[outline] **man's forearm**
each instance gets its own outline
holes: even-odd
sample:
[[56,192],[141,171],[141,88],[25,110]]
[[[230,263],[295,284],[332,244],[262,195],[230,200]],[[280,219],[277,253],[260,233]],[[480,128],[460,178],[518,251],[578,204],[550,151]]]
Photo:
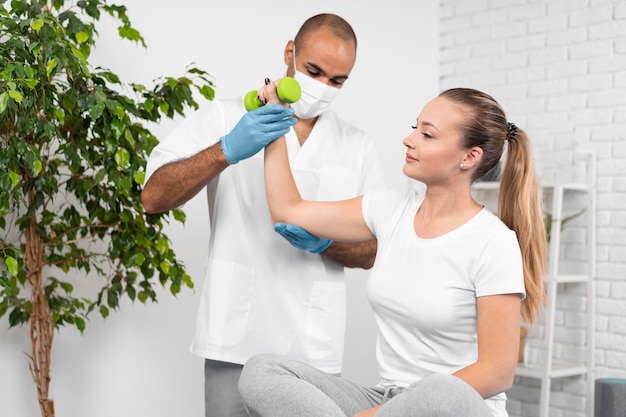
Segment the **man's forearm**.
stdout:
[[371,241],[355,242],[334,242],[325,250],[320,254],[323,256],[342,266],[350,268],[356,268],[369,269],[373,266],[377,249],[377,240],[369,240]]
[[175,162],[165,165],[157,170],[150,178],[142,190],[142,202],[147,212],[154,213],[166,211],[181,206],[194,196],[229,165],[222,151],[219,143],[216,144],[185,160]]

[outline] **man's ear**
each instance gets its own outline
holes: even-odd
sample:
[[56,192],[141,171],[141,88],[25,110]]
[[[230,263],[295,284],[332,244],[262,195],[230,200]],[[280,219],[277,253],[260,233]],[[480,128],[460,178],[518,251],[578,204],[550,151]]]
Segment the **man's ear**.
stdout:
[[464,167],[469,169],[479,165],[483,154],[482,148],[478,147],[472,147],[467,153],[465,157],[462,162]]
[[294,60],[294,56],[293,56],[295,49],[295,45],[293,40],[289,40],[286,45],[284,51],[284,62],[288,67],[289,70],[292,65]]

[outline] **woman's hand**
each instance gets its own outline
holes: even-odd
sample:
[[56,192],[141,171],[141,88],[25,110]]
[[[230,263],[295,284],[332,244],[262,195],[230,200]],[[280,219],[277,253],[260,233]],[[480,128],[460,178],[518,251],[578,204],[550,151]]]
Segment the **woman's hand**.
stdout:
[[280,99],[277,92],[277,84],[279,80],[275,82],[266,77],[265,81],[265,85],[260,88],[257,92],[257,96],[260,101],[265,105],[270,104],[279,104],[286,108],[290,106],[289,104],[282,101]]

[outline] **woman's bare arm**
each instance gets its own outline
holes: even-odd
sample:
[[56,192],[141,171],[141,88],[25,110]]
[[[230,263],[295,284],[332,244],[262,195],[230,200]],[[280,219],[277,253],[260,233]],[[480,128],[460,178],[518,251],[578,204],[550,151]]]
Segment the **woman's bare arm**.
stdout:
[[520,336],[520,310],[521,302],[519,294],[504,294],[504,295],[477,297],[478,327],[478,360],[473,364],[458,371],[455,375],[466,381],[485,399],[511,388],[513,382],[518,356]]
[[364,221],[361,210],[362,197],[357,197],[352,199],[334,202],[310,201],[302,200],[296,186],[290,169],[284,136],[265,147],[265,176],[266,190],[272,221],[298,225],[314,235],[344,242],[360,242],[374,238]]

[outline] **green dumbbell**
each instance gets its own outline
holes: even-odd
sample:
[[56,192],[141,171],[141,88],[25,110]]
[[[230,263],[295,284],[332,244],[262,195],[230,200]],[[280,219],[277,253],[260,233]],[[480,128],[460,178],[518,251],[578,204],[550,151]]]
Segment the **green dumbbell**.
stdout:
[[[279,99],[284,102],[290,104],[299,100],[301,96],[301,88],[297,80],[291,77],[284,77],[278,81],[276,86]],[[250,90],[244,97],[244,105],[247,111],[254,110],[264,105],[257,97],[259,90]]]

